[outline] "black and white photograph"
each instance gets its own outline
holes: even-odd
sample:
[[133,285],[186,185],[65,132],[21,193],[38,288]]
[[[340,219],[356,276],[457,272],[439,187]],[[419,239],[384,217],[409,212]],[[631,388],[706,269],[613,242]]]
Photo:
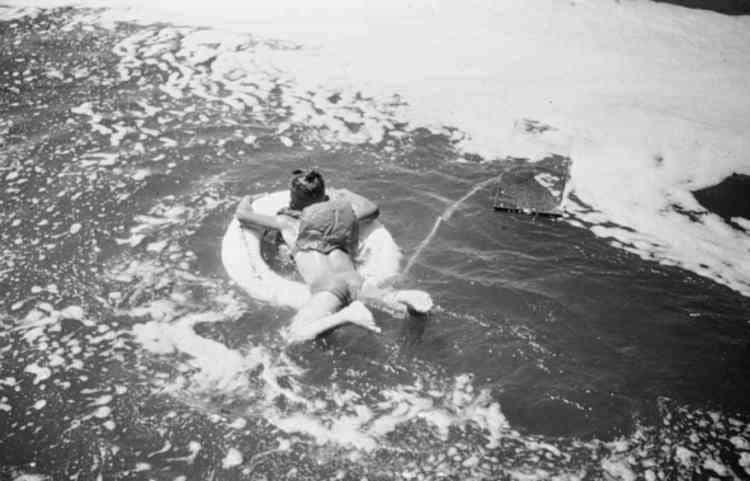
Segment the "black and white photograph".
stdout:
[[0,0],[0,481],[750,481],[750,0]]

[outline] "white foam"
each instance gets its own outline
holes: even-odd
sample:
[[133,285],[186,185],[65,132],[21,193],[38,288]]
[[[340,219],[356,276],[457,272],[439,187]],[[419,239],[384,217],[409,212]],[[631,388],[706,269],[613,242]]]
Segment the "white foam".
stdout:
[[[475,393],[470,375],[458,376],[446,390],[432,390],[429,395],[417,385],[397,386],[382,390],[375,403],[350,390],[342,390],[336,386],[311,388],[300,381],[304,371],[284,354],[282,345],[265,340],[263,346],[254,346],[249,342],[240,350],[232,350],[222,343],[201,336],[193,329],[197,322],[236,322],[232,298],[226,298],[228,309],[215,306],[213,311],[183,314],[184,308],[173,301],[157,300],[130,310],[131,315],[152,318],[133,327],[134,340],[156,355],[179,353],[188,355],[190,370],[181,370],[184,374],[167,386],[158,385],[160,392],[173,392],[179,397],[213,397],[220,392],[237,394],[253,406],[247,411],[258,413],[284,432],[304,434],[320,444],[333,443],[367,451],[377,448],[383,440],[399,426],[423,419],[446,440],[450,427],[472,425],[485,433],[488,446],[493,447],[502,436],[511,432],[499,406],[485,389]],[[103,411],[112,400],[111,395],[103,395],[90,403]],[[247,424],[243,418],[228,422],[229,427],[242,430]],[[286,399],[284,410],[278,407],[278,398]]]
[[324,419],[300,413],[296,413],[291,415],[279,416],[269,418],[277,427],[287,432],[296,433],[302,433],[313,438],[317,444],[337,444],[370,451],[377,447],[377,441],[372,437],[358,429],[360,425],[349,425],[343,422],[339,422],[332,426],[327,425]]
[[718,475],[724,477],[728,475],[729,471],[726,466],[722,463],[713,458],[709,458],[704,460],[702,467],[707,470],[713,471]]
[[557,178],[548,173],[540,173],[534,177],[537,182],[544,187],[556,198],[560,196],[561,192],[555,188],[555,184],[558,180]]
[[241,453],[235,448],[230,448],[225,456],[222,460],[222,468],[227,469],[240,465],[243,461],[243,457]]
[[750,232],[750,219],[748,219],[741,217],[732,217],[730,220],[738,225],[743,228],[746,232]]
[[638,478],[636,475],[625,462],[618,460],[616,461],[610,458],[602,460],[602,466],[603,470],[615,479],[626,481],[634,481]]
[[51,377],[52,373],[50,369],[46,367],[42,367],[35,363],[27,365],[24,371],[32,374],[35,376],[32,384],[37,384]]
[[47,481],[51,479],[51,477],[47,475],[42,474],[28,473],[20,473],[22,474],[17,474],[13,476],[13,481]]
[[229,424],[230,427],[234,429],[242,429],[246,427],[247,426],[247,422],[245,419],[241,418],[237,418],[236,420]]
[[[749,234],[728,228],[722,220],[708,215],[693,223],[673,208],[701,211],[689,191],[715,183],[732,172],[750,173],[749,152],[750,103],[745,81],[749,72],[750,18],[725,16],[646,1],[608,2],[540,0],[532,4],[483,0],[414,4],[387,0],[374,4],[329,0],[311,5],[293,0],[269,0],[237,3],[226,0],[215,2],[121,0],[112,2],[47,0],[11,2],[17,5],[52,6],[72,4],[109,8],[106,20],[168,21],[179,24],[215,26],[216,30],[188,33],[177,60],[166,46],[180,30],[149,31],[117,47],[126,62],[137,64],[139,42],[153,45],[138,55],[177,66],[180,74],[169,78],[165,89],[179,96],[186,91],[239,108],[256,104],[276,83],[284,86],[282,97],[291,110],[291,122],[324,126],[334,140],[348,142],[378,142],[397,120],[438,130],[447,125],[462,128],[461,147],[491,157],[510,155],[536,157],[553,152],[573,157],[571,191],[595,212],[570,204],[570,212],[589,223],[613,222],[636,232],[600,225],[595,234],[616,239],[622,246],[642,256],[689,269],[750,295]],[[242,32],[303,45],[302,49],[283,49],[261,44],[247,51],[231,47],[247,43]],[[221,80],[231,95],[221,97],[193,66],[214,54],[212,80]],[[105,133],[97,115],[84,103],[75,112],[91,117],[92,126]],[[552,128],[527,131],[527,118]],[[362,126],[353,132],[344,123],[353,121]],[[341,96],[338,102],[328,101],[331,93]]]
[[739,436],[734,436],[730,438],[730,442],[734,445],[736,449],[750,451],[750,442],[746,438]]
[[680,463],[683,466],[687,467],[691,465],[697,457],[696,453],[682,446],[678,446],[675,450],[674,459]]
[[90,405],[95,406],[102,406],[108,404],[112,401],[113,397],[112,395],[103,395],[91,402]]
[[202,448],[202,446],[199,442],[195,441],[190,441],[188,444],[188,449],[190,453],[189,455],[183,457],[169,458],[168,461],[180,461],[185,462],[189,464],[193,464],[199,452]]

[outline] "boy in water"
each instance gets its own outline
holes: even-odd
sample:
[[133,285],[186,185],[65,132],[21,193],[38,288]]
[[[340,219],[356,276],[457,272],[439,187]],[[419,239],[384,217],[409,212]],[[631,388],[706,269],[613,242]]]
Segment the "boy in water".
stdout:
[[410,310],[420,313],[427,313],[432,308],[432,300],[426,292],[414,290],[386,290],[363,284],[363,279],[356,271],[353,261],[357,248],[360,223],[372,221],[379,215],[379,208],[367,199],[344,189],[334,191],[332,199],[326,193],[323,177],[315,170],[308,171],[294,170],[290,185],[290,205],[275,216],[260,214],[253,210],[251,196],[244,197],[237,208],[236,216],[243,227],[279,230],[293,254],[297,269],[306,284],[310,287],[311,297],[292,319],[284,334],[289,342],[300,342],[315,338],[322,333],[347,322],[356,324],[376,332],[380,332],[370,311],[362,302],[404,315]]

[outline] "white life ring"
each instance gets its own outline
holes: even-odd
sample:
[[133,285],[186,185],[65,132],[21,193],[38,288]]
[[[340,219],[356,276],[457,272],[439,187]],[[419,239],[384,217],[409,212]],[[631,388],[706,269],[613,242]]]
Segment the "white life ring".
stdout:
[[[307,285],[301,282],[285,278],[270,268],[261,255],[261,237],[256,230],[242,228],[238,220],[233,217],[223,238],[221,255],[223,264],[230,278],[247,292],[254,299],[280,306],[291,307],[297,309],[304,305],[310,297],[310,291]],[[399,273],[402,253],[387,229],[377,219],[360,226],[358,253],[355,262],[356,268],[367,284],[378,285]],[[288,206],[290,198],[288,191],[284,190],[263,195],[253,201],[252,205],[255,211],[273,216],[282,208]]]

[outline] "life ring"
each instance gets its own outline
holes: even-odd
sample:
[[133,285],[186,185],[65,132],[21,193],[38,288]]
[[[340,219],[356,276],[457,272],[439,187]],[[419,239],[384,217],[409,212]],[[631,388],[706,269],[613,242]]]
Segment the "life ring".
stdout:
[[[306,303],[310,296],[310,291],[307,285],[302,282],[282,276],[271,268],[264,259],[261,250],[262,243],[261,234],[255,230],[242,228],[237,218],[233,218],[230,223],[223,238],[221,255],[223,264],[230,278],[254,299],[280,306],[298,309]],[[379,285],[398,274],[402,256],[400,249],[385,226],[376,219],[360,225],[358,251],[354,260],[357,271],[363,278],[365,283]],[[282,208],[289,205],[290,197],[288,190],[262,194],[252,202],[253,210],[263,214],[274,215]]]

